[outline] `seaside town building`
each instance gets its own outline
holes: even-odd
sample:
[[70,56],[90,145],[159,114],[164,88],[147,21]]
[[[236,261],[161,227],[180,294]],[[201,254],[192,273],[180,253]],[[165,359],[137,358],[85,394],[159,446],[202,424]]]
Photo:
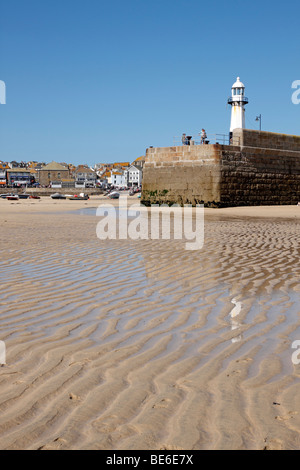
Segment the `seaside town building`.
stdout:
[[137,158],[132,162],[133,167],[134,166],[138,166],[142,168],[143,168],[145,161],[145,156],[142,156]]
[[74,173],[75,177],[75,188],[94,188],[96,187],[97,179],[97,175],[95,171],[90,168],[86,165],[78,165]]
[[123,187],[127,187],[127,171],[122,172],[120,171],[112,171],[111,173],[111,177],[110,181],[113,186]]
[[30,185],[32,180],[30,170],[23,168],[13,167],[15,168],[10,168],[6,170],[6,173],[7,185],[12,186],[26,186]]
[[9,168],[8,164],[4,163],[0,163],[0,188],[2,185],[2,187],[7,185],[7,181],[6,176],[7,171]]
[[141,166],[135,165],[131,165],[128,171],[128,185],[129,187],[133,186],[137,186],[139,187],[142,183],[142,177],[143,171]]
[[27,166],[26,162],[20,161],[22,162],[11,161],[13,162],[8,163],[8,165],[10,169],[21,168],[27,168]]
[[49,186],[53,182],[62,182],[63,180],[70,181],[71,177],[70,173],[70,169],[54,161],[38,170],[38,182],[43,186]]
[[130,163],[128,162],[116,162],[118,163],[114,163],[112,167],[113,169],[122,170],[120,169],[125,169],[130,167]]

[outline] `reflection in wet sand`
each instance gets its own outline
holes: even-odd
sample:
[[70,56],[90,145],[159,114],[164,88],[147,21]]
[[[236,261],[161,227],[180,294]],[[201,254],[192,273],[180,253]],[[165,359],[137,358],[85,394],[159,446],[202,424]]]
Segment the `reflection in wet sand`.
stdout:
[[[242,308],[242,303],[237,301],[234,297],[231,301],[235,306],[231,311],[230,313],[231,319],[232,317],[231,324],[231,329],[234,330],[239,330],[240,326],[241,326],[240,322],[235,319],[240,313]],[[232,343],[239,342],[244,337],[242,336],[244,335],[240,334],[231,339]]]
[[[26,218],[11,222],[11,226],[4,227],[7,242],[0,261],[1,295],[1,338],[7,344],[7,367],[1,368],[0,433],[2,448],[167,449],[252,448],[293,448],[299,440],[299,371],[292,365],[290,345],[300,334],[299,309],[299,272],[298,223],[282,221],[206,220],[204,248],[197,251],[186,251],[182,240],[98,240],[96,236],[96,218],[71,215],[39,216],[40,230],[32,232],[35,219],[26,213]],[[275,414],[273,402],[282,404]],[[22,230],[16,230],[16,223],[22,224]]]

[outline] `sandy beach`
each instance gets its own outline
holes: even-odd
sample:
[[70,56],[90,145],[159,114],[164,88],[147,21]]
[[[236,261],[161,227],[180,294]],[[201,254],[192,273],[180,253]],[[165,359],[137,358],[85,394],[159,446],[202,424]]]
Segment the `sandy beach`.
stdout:
[[214,449],[300,449],[300,365],[292,363],[292,343],[300,338],[300,279],[299,246],[300,206],[242,207],[223,209],[205,209],[205,241],[202,250],[186,251],[182,240],[99,240],[96,235],[97,217],[91,213],[99,204],[108,203],[117,206],[118,202],[95,196],[87,201],[55,201],[50,199],[9,201],[0,199],[1,243],[0,340],[6,344],[6,365],[0,368],[0,449],[11,449],[185,450]]

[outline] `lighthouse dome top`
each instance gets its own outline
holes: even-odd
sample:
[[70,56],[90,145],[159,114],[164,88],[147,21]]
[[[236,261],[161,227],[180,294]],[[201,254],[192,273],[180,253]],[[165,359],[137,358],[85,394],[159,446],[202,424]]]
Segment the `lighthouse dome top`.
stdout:
[[237,77],[237,79],[235,83],[233,84],[232,88],[245,88],[244,84],[240,81],[240,77]]

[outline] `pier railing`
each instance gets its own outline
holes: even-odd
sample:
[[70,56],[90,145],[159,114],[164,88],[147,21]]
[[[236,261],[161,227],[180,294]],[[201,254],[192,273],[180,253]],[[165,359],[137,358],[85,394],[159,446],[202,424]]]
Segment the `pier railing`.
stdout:
[[[204,142],[201,142],[201,133],[199,133],[194,136],[191,136],[191,139],[189,140],[190,144],[189,145],[212,144],[228,145],[232,145],[239,146],[240,144],[240,137],[236,136],[231,136],[230,138],[229,134],[207,134],[207,136]],[[182,141],[182,136],[176,136],[174,137],[173,138],[173,146],[177,146],[184,145]]]

